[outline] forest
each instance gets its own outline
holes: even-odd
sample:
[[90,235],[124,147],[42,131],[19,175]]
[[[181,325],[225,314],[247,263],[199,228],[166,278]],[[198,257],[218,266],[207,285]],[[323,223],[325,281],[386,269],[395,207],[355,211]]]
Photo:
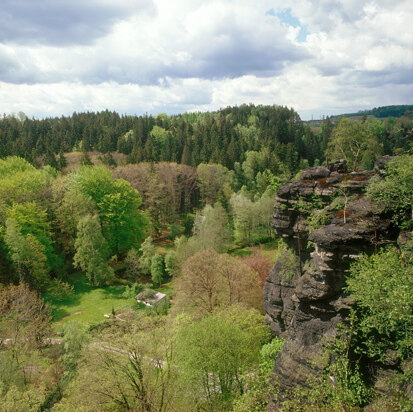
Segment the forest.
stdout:
[[[413,217],[413,121],[410,117],[353,120],[344,117],[334,122],[327,117],[318,128],[304,123],[293,109],[279,106],[240,105],[213,112],[176,115],[121,116],[115,112],[75,113],[71,116],[39,120],[27,118],[23,113],[0,118],[0,397],[0,411],[264,411],[272,401],[282,410],[360,410],[375,400],[386,410],[411,410],[413,403],[403,390],[412,385],[413,316],[412,237],[401,247],[387,245],[371,255],[363,255],[352,264],[346,288],[356,303],[346,324],[339,325],[342,336],[350,330],[359,337],[346,348],[338,342],[326,344],[327,373],[334,369],[339,388],[333,393],[322,379],[289,395],[280,392],[273,371],[275,360],[284,343],[284,337],[272,334],[265,320],[262,289],[269,272],[288,245],[274,234],[271,224],[278,189],[310,167],[325,166],[343,158],[351,171],[372,170],[377,159],[388,156],[382,179],[371,179],[364,192],[391,221],[395,231],[411,236]],[[400,366],[400,390],[390,394],[374,393],[362,362],[352,363],[352,356],[383,363],[390,350]],[[319,200],[315,196],[311,205],[296,199],[296,213],[316,210]],[[322,219],[314,215],[310,223],[318,228]],[[340,189],[347,203],[345,181]],[[146,302],[158,296],[163,298],[151,305]]]
[[392,106],[384,106],[375,108],[368,110],[360,111],[356,113],[346,114],[343,116],[349,117],[353,116],[368,115],[374,116],[378,118],[397,117],[407,116],[411,117],[412,113],[413,107],[412,105],[394,105]]

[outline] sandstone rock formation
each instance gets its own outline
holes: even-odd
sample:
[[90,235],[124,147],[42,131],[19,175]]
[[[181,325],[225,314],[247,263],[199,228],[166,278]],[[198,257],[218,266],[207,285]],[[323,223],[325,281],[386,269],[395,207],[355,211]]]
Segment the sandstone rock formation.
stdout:
[[270,272],[264,287],[264,302],[267,320],[274,334],[286,337],[286,342],[276,362],[274,371],[282,389],[286,390],[294,387],[298,384],[305,385],[308,376],[318,368],[313,364],[319,354],[323,338],[333,334],[337,324],[346,318],[351,303],[343,290],[350,261],[362,252],[371,252],[380,245],[394,241],[397,237],[397,231],[393,229],[390,219],[378,213],[371,202],[364,195],[364,189],[371,177],[380,171],[353,172],[348,174],[345,161],[340,161],[325,167],[314,167],[303,172],[300,178],[284,185],[278,190],[272,223],[275,232],[284,239],[288,247]]

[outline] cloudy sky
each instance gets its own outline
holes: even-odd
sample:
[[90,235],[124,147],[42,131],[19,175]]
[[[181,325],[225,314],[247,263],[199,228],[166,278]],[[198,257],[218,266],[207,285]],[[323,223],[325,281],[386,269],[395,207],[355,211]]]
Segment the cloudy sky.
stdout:
[[24,112],[30,117],[60,116],[85,111],[114,110],[122,114],[165,113],[171,114],[189,111],[205,111],[245,103],[286,105],[295,109],[305,119],[393,104],[413,104],[413,1],[407,0],[153,0],[2,0],[0,11],[0,113]]

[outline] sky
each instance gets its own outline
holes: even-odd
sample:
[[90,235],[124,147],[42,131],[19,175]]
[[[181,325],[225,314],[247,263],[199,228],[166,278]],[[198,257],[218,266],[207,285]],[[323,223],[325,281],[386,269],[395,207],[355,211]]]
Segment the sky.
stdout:
[[234,105],[248,104],[279,105],[291,107],[298,112],[303,120],[318,119],[327,115],[352,112],[386,105],[413,104],[413,1],[406,0],[163,0],[2,0],[0,11],[0,113],[8,114],[22,111],[29,117],[68,116],[75,112],[110,110],[129,115],[210,111]]

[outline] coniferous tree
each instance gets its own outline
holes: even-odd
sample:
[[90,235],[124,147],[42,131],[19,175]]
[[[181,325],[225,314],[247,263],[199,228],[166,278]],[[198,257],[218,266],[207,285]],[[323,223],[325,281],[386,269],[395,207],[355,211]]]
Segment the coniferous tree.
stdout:
[[67,161],[64,155],[62,149],[59,153],[59,155],[57,163],[57,169],[59,170],[63,170],[67,165]]

